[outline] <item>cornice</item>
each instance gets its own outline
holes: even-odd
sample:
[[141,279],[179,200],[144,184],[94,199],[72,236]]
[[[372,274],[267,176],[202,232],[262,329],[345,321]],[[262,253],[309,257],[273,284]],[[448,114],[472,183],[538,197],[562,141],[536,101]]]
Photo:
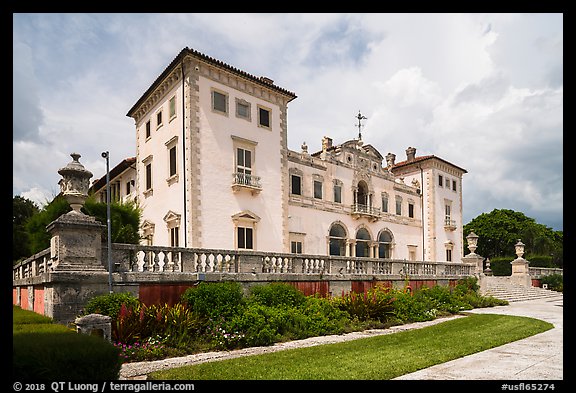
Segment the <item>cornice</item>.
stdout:
[[417,157],[410,161],[404,161],[396,163],[392,168],[392,172],[397,176],[404,174],[411,173],[415,171],[419,171],[419,167],[426,169],[433,168],[442,170],[455,176],[459,176],[460,177],[468,171],[451,163],[443,159],[433,155],[428,155]]
[[184,65],[184,74],[188,75],[194,72],[219,82],[228,81],[227,85],[242,91],[242,84],[238,81],[244,81],[245,91],[261,98],[270,100],[270,96],[282,96],[284,105],[297,97],[294,93],[275,85],[272,80],[266,77],[258,77],[231,66],[221,61],[203,54],[187,47],[179,53],[137,101],[128,112],[126,116],[134,118],[136,122],[154,106],[180,79],[182,75],[182,65]]

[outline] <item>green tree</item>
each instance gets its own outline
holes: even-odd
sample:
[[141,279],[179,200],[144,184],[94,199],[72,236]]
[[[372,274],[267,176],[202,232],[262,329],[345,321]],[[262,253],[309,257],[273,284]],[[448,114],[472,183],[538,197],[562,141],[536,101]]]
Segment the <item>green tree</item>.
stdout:
[[531,255],[547,256],[557,265],[562,265],[563,258],[562,254],[563,231],[555,231],[545,225],[536,223],[534,219],[526,216],[522,213],[507,209],[495,209],[489,213],[482,213],[464,226],[464,237],[472,231],[479,236],[477,254],[490,258],[499,257],[514,257],[515,250],[514,246],[520,238],[525,245],[526,259]]
[[[124,202],[126,203],[113,202],[111,205],[111,234],[112,242],[117,243],[138,244],[140,239],[138,231],[141,217],[141,210],[137,204],[133,202]],[[82,209],[87,214],[95,217],[97,220],[105,225],[107,224],[107,207],[106,203],[96,201],[93,197],[89,197],[86,201]],[[107,230],[104,234],[104,240],[107,236]]]
[[13,261],[17,261],[30,255],[31,255],[31,251],[28,236],[25,225],[30,218],[39,212],[39,207],[32,201],[20,196],[13,196]]
[[50,235],[46,229],[47,225],[63,214],[68,213],[71,209],[68,202],[60,195],[57,195],[52,201],[47,204],[36,214],[27,221],[26,226],[31,254],[34,254],[43,250],[50,246]]
[[[40,211],[32,216],[27,222],[25,226],[28,237],[30,248],[30,255],[46,249],[50,246],[50,235],[47,231],[46,228],[50,223],[71,210],[69,204],[62,195],[58,195]],[[119,243],[137,244],[140,239],[138,231],[140,225],[141,213],[141,209],[134,203],[111,203],[111,228],[112,242]],[[107,208],[105,203],[96,201],[93,197],[89,197],[82,208],[84,213],[95,217],[97,221],[105,225],[107,224]],[[107,230],[102,233],[104,242],[106,240]]]

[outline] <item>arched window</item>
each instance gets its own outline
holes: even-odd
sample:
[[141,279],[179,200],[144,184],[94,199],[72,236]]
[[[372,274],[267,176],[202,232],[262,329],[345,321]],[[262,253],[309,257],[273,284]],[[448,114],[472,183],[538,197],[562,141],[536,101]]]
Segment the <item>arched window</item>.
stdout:
[[386,230],[384,230],[380,232],[378,239],[378,257],[381,258],[391,258],[391,248],[392,238],[391,233]]
[[361,180],[358,184],[357,197],[356,201],[355,201],[357,205],[365,206],[369,206],[368,199],[368,187],[365,181]]
[[371,238],[370,234],[366,228],[359,228],[356,234],[356,257],[370,257],[370,246]]
[[329,255],[337,255],[342,256],[346,255],[346,230],[342,225],[338,223],[334,223],[331,227],[329,233]]

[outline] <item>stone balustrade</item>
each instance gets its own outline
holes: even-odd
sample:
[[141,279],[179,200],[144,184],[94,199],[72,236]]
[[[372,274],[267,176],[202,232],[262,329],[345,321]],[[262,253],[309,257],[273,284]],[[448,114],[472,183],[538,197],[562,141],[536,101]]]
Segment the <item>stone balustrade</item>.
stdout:
[[[474,267],[471,263],[451,262],[411,261],[403,260],[299,254],[278,253],[255,251],[187,248],[122,244],[113,244],[113,260],[115,264],[114,272],[149,272],[224,273],[290,273],[336,275],[407,275],[411,277],[430,276],[468,276],[474,274]],[[13,266],[13,280],[39,276],[50,271],[55,264],[48,248]],[[537,278],[552,274],[563,274],[563,269],[553,268],[529,267],[530,277]],[[105,262],[107,249],[103,246],[101,260]]]
[[[363,274],[368,275],[439,276],[467,276],[474,273],[470,264],[455,262],[430,262],[369,258],[278,253],[254,251],[186,248],[121,244],[113,244],[114,272],[160,272],[165,273],[174,272],[197,273],[287,273],[341,275]],[[13,271],[13,279],[30,278],[49,271],[52,265],[49,248],[15,265]],[[107,260],[107,256],[102,254],[102,261]],[[107,252],[106,247],[102,247],[103,254]]]
[[51,270],[53,260],[50,255],[50,248],[47,249],[35,254],[13,266],[13,280],[35,277],[39,276]]

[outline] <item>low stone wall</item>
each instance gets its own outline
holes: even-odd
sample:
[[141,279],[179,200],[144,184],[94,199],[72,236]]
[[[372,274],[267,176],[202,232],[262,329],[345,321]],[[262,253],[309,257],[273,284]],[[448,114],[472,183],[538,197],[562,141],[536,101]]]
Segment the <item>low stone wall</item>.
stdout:
[[[254,275],[243,273],[222,274],[218,273],[192,273],[169,275],[163,273],[137,276],[114,273],[113,292],[129,292],[146,304],[175,304],[180,300],[180,296],[187,288],[196,286],[201,282],[212,282],[235,281],[240,283],[247,294],[254,285],[262,285],[272,282],[286,282],[301,290],[306,295],[319,294],[325,296],[339,296],[343,293],[364,291],[378,284],[401,289],[407,284],[414,289],[422,286],[449,285],[457,281],[457,278],[438,279],[432,277],[407,280],[401,277],[381,277],[369,276],[337,277],[313,275],[306,276],[299,274],[282,275],[267,273]],[[14,303],[51,317],[57,322],[65,324],[71,323],[83,312],[83,308],[90,299],[96,296],[108,293],[108,278],[106,274],[67,272],[63,274],[52,273],[44,283],[31,286],[15,285],[15,292],[26,293],[26,302],[18,302],[18,296],[15,296]],[[38,304],[37,297],[42,297],[43,308],[33,308],[29,305]]]

